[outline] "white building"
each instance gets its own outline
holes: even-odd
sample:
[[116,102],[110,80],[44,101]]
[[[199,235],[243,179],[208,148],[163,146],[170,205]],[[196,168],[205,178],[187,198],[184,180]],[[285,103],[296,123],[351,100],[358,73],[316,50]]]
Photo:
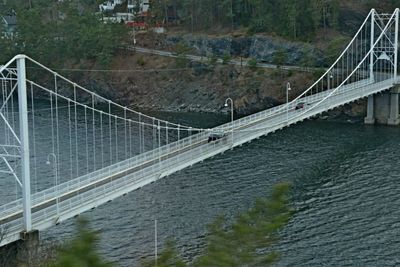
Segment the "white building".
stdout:
[[114,16],[111,17],[104,17],[102,18],[105,23],[119,23],[124,22],[131,21],[134,19],[134,15],[130,13],[118,13],[118,12],[112,15]]
[[[3,24],[4,30],[3,35],[7,37],[11,37],[15,34],[17,26],[17,17],[15,13],[10,14],[5,16],[0,16],[0,23]],[[1,37],[1,33],[0,31],[0,35]]]
[[105,11],[113,11],[116,5],[121,4],[125,1],[123,0],[111,0],[104,2],[101,4],[99,6],[100,11],[104,12]]
[[149,7],[150,5],[149,0],[128,0],[128,6],[127,4],[128,9],[129,10],[127,11],[132,13],[136,11],[136,5],[138,1],[139,3],[139,8],[138,13],[141,14],[146,13],[149,11]]

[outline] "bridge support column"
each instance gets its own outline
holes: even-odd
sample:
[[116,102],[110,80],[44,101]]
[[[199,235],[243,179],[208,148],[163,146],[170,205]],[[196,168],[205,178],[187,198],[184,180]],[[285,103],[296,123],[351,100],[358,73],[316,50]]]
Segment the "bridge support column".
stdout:
[[34,230],[28,233],[24,232],[21,233],[21,239],[6,245],[0,248],[0,266],[32,266],[37,260],[39,245],[39,231]]
[[38,253],[39,243],[39,231],[35,230],[34,230],[30,232],[22,232],[21,235],[21,240],[22,240],[17,248],[17,258],[16,256],[18,266],[25,266],[23,265],[30,266],[35,261]]
[[17,58],[18,88],[18,97],[19,113],[20,125],[21,155],[21,167],[22,189],[23,218],[23,228],[25,232],[29,232],[32,230],[31,199],[30,174],[30,165],[29,142],[29,136],[28,111],[27,96],[26,79],[25,56],[21,55]]
[[395,86],[395,87],[391,89],[390,96],[390,115],[388,121],[388,125],[398,125],[400,124],[399,111],[399,98],[400,88],[399,86]]
[[400,124],[399,107],[399,102],[400,86],[395,86],[389,91],[384,91],[386,92],[376,94],[368,97],[367,111],[367,115],[365,119],[365,124],[374,124],[375,122],[379,124],[383,124],[395,126]]
[[368,96],[367,109],[367,115],[365,119],[364,120],[365,124],[373,124],[375,123],[374,108],[374,97],[375,96],[372,95]]

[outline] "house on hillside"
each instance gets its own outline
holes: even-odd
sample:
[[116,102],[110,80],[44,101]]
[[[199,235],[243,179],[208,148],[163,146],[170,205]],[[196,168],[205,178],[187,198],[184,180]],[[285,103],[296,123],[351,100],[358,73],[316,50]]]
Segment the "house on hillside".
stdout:
[[104,2],[98,6],[101,12],[109,11],[113,11],[116,5],[124,4],[125,0],[110,0],[105,2]]
[[107,17],[103,17],[102,19],[104,23],[121,23],[129,21],[132,21],[134,17],[134,15],[130,13],[122,13],[116,12],[118,13],[113,14],[113,16]]
[[2,23],[4,30],[4,35],[9,36],[13,36],[16,31],[17,23],[17,17],[14,11],[11,14],[7,15],[1,17],[0,22]]
[[[127,6],[128,10],[128,12],[133,13],[138,12],[139,16],[140,15],[146,14],[149,10],[150,4],[149,0],[128,0]],[[139,7],[138,8],[136,7],[137,3],[139,3]]]

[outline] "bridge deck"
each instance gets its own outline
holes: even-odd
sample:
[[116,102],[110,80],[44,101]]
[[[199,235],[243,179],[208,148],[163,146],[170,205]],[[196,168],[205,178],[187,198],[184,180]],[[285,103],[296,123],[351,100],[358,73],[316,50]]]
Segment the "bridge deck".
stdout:
[[[289,105],[281,105],[252,115],[218,127],[215,129],[223,129],[229,133],[219,140],[208,143],[208,132],[203,132],[137,156],[59,185],[32,195],[32,215],[34,229],[42,230],[127,193],[196,163],[259,137],[283,128],[331,109],[381,91],[389,89],[396,81],[392,79],[373,83],[368,79],[343,86],[326,99],[333,89],[299,99]],[[6,244],[19,239],[22,226],[22,200],[17,200],[0,207],[0,225],[5,225],[7,229],[7,235],[0,245]],[[308,104],[297,110],[296,105],[303,102]],[[312,105],[318,103],[325,98],[323,102],[316,106]]]

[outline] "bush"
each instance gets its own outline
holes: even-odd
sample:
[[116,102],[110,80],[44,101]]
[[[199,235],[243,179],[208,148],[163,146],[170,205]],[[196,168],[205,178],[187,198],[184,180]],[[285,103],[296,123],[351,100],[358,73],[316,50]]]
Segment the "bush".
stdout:
[[179,54],[176,58],[176,65],[178,68],[182,68],[186,67],[189,61],[184,54]]
[[232,58],[230,54],[226,53],[225,53],[222,58],[222,64],[224,64],[224,65],[229,63],[230,62]]
[[215,65],[217,63],[218,57],[216,55],[212,54],[209,58],[209,62],[211,65]]
[[314,70],[312,74],[313,74],[313,78],[316,80],[320,78],[325,72],[325,70],[323,69],[318,69]]
[[257,75],[261,75],[260,76],[265,74],[265,72],[264,68],[258,68],[257,71]]
[[[222,266],[269,266],[278,261],[281,253],[274,251],[273,245],[279,238],[279,232],[287,223],[293,214],[293,211],[289,204],[290,190],[290,184],[282,183],[274,186],[270,197],[256,200],[253,207],[238,216],[230,226],[227,219],[222,216],[217,217],[215,221],[208,226],[207,245],[203,254],[195,259],[193,263],[189,264],[185,264],[180,258],[173,243],[167,243],[166,247],[158,258],[159,266],[171,266],[180,267],[191,266],[195,267]],[[153,266],[152,261],[141,265],[144,267]]]
[[252,58],[248,60],[247,64],[250,68],[252,70],[256,70],[257,68],[257,60],[254,58]]
[[285,64],[287,60],[287,54],[285,50],[280,49],[274,54],[272,62],[277,65],[280,66]]
[[98,234],[94,231],[90,230],[88,226],[88,221],[84,219],[80,219],[78,222],[78,233],[76,237],[72,240],[67,243],[59,250],[57,258],[54,262],[50,262],[47,266],[52,267],[58,267],[81,266],[104,267],[109,267],[113,265],[103,260],[99,253],[97,251],[97,247],[99,239]]
[[333,63],[344,49],[349,40],[348,38],[344,37],[339,37],[333,40],[329,43],[326,55],[326,60],[329,65]]
[[193,51],[192,50],[192,49],[184,43],[181,42],[179,43],[175,46],[176,53],[179,55],[180,54],[187,54]]
[[146,64],[146,62],[144,58],[142,57],[141,57],[137,59],[137,64],[141,66],[147,65]]

